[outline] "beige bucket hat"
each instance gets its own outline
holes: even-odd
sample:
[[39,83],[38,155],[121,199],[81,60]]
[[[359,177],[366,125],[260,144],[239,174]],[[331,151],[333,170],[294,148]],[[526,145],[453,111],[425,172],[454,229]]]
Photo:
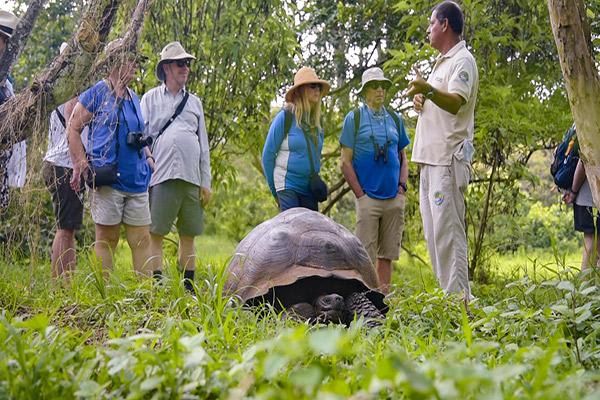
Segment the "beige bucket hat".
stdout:
[[191,59],[195,61],[196,57],[186,52],[182,45],[176,41],[167,44],[162,50],[160,56],[162,57],[156,67],[155,74],[159,81],[165,81],[165,76],[163,67],[163,63],[174,60]]
[[8,11],[0,10],[0,33],[9,38],[11,38],[13,35],[19,20],[15,15]]
[[386,89],[392,85],[392,81],[385,77],[383,72],[381,68],[377,67],[373,67],[368,69],[363,72],[361,82],[361,86],[357,92],[361,95],[365,87],[369,82],[374,81],[379,81],[384,83]]
[[301,67],[296,73],[294,77],[294,84],[287,92],[285,96],[286,103],[292,102],[295,91],[301,86],[307,84],[314,83],[318,83],[322,85],[321,95],[324,96],[330,91],[331,85],[326,81],[318,78],[314,69],[309,67]]

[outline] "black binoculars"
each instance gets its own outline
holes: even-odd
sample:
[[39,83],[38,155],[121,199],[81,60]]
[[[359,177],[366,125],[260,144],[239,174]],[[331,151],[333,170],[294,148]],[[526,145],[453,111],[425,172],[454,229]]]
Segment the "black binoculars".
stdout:
[[374,148],[375,152],[374,159],[376,163],[379,159],[379,158],[383,158],[384,163],[388,163],[388,146],[390,142],[388,139],[383,146],[381,146],[376,142],[374,142]]
[[126,137],[126,141],[127,145],[129,145],[138,149],[142,149],[142,148],[147,146],[151,146],[153,142],[153,138],[149,136],[144,136],[142,132],[129,132]]

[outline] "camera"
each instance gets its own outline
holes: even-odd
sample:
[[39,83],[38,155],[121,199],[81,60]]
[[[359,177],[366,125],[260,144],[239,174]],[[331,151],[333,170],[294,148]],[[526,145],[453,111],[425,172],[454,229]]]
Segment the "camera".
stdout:
[[144,136],[142,132],[129,132],[126,137],[126,144],[139,149],[147,146],[151,146],[153,142],[153,138],[149,136]]
[[387,163],[388,159],[388,146],[390,142],[388,139],[382,147],[378,143],[374,142],[374,148],[375,152],[374,159],[376,163],[380,159],[378,158],[383,158],[384,163]]

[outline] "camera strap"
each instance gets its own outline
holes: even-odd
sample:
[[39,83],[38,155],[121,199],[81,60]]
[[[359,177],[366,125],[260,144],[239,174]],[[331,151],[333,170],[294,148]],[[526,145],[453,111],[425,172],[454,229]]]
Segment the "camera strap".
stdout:
[[158,134],[154,140],[155,145],[158,140],[158,139],[164,132],[181,113],[183,110],[188,100],[189,96],[189,92],[186,91],[182,100],[177,107],[174,113],[160,130]]

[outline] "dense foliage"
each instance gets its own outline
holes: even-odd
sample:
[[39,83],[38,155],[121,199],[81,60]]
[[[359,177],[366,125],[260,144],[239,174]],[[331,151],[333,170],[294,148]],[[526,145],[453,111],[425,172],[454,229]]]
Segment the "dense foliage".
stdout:
[[396,279],[387,320],[382,327],[370,330],[357,321],[348,329],[335,326],[310,326],[281,318],[268,309],[263,319],[251,311],[237,308],[222,295],[222,261],[204,265],[196,282],[197,300],[186,294],[174,272],[160,286],[149,280],[139,284],[122,265],[106,284],[88,267],[81,268],[70,289],[51,288],[46,264],[29,272],[1,265],[0,301],[4,306],[0,321],[0,398],[170,398],[343,399],[411,398],[420,399],[513,398],[549,399],[553,398],[590,399],[600,395],[600,378],[593,371],[600,366],[600,293],[598,287],[565,273],[552,274],[553,280],[535,281],[528,275],[509,284],[476,287],[481,296],[474,304],[472,318],[459,308],[459,298],[443,296],[439,291],[428,289],[432,276],[427,272],[419,279],[417,271],[407,266]]

